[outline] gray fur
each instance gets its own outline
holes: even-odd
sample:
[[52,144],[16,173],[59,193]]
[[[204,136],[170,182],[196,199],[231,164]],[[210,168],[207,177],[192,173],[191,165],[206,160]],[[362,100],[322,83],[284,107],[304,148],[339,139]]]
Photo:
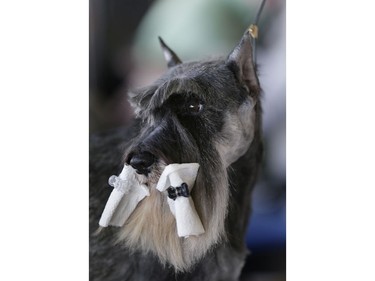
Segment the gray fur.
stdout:
[[[247,31],[241,41],[228,58],[175,64],[159,79],[149,87],[130,92],[129,97],[137,117],[134,127],[126,131],[120,129],[103,136],[91,137],[90,144],[90,280],[238,280],[247,252],[244,238],[250,212],[250,196],[257,175],[262,153],[260,87],[252,61],[250,39]],[[139,180],[147,184],[151,190],[151,196],[142,201],[121,229],[107,228],[97,236],[93,235],[110,190],[105,184],[109,176],[119,172],[124,162],[128,162],[132,156],[146,151],[157,158],[147,175],[139,176]],[[161,196],[154,188],[165,165],[173,163],[186,163],[199,162],[200,169],[191,195],[206,232],[198,237],[178,238],[174,218],[167,206],[165,197]]]

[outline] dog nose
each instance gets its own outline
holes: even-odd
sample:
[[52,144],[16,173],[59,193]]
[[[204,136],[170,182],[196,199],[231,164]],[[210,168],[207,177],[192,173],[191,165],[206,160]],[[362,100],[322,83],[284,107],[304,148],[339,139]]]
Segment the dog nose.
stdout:
[[134,154],[132,155],[128,162],[136,171],[138,174],[142,174],[147,175],[150,171],[150,166],[155,162],[155,158],[154,155],[148,152],[140,152],[142,153]]

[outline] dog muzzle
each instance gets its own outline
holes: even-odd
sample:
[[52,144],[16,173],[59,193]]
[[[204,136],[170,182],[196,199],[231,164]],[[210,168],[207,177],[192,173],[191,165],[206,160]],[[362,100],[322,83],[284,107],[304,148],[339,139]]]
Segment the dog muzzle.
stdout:
[[[176,220],[177,231],[178,237],[188,237],[192,235],[199,235],[205,232],[201,221],[196,211],[194,203],[190,195],[191,189],[193,188],[199,167],[199,163],[186,163],[182,164],[171,164],[166,166],[157,183],[156,189],[166,195],[169,207]],[[108,200],[99,222],[99,226],[106,227],[109,225],[122,227],[137,206],[140,201],[150,194],[148,187],[140,183],[135,177],[135,171],[130,165],[125,165],[119,176],[112,175],[109,179],[109,184],[114,188]]]

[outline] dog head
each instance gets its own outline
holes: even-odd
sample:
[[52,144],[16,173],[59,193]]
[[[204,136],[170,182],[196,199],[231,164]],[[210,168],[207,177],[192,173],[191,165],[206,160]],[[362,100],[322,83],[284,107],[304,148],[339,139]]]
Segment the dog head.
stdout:
[[[163,51],[169,67],[168,71],[150,86],[129,93],[130,101],[140,122],[139,133],[125,153],[125,162],[133,167],[137,172],[138,180],[150,188],[150,196],[142,200],[119,232],[119,240],[130,249],[153,253],[158,256],[163,264],[171,264],[178,271],[187,270],[213,247],[226,239],[225,221],[227,214],[230,191],[227,171],[233,163],[246,153],[251,145],[260,116],[260,88],[252,57],[252,50],[249,32],[246,32],[239,43],[227,58],[183,63],[174,52],[161,41]],[[154,189],[165,166],[173,163],[199,163],[200,167],[194,188],[191,194],[205,230],[204,234],[187,238],[178,238],[175,221],[164,196]]]

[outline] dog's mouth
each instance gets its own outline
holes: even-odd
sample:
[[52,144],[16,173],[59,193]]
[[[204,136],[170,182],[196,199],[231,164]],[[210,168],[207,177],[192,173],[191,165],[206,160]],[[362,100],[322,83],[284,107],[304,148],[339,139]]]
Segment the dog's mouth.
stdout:
[[[147,188],[150,196],[155,196],[156,194],[159,199],[165,197],[171,212],[175,218],[178,236],[181,237],[197,236],[203,234],[205,231],[203,225],[195,208],[193,200],[190,195],[191,190],[195,183],[199,167],[199,163],[175,163],[167,165],[164,163],[155,163],[151,173],[148,173],[148,176],[139,173],[133,170],[133,174],[140,185]],[[155,199],[146,199],[146,202],[153,202]]]
[[153,164],[148,167],[142,167],[134,168],[132,165],[132,169],[133,167],[135,173],[134,174],[135,177],[139,183],[144,185],[151,189],[156,186],[164,169],[167,165],[167,164],[162,161],[158,160],[156,160]]
[[148,177],[148,176],[151,171],[151,169],[135,169],[135,172],[140,175],[144,175],[144,176]]

